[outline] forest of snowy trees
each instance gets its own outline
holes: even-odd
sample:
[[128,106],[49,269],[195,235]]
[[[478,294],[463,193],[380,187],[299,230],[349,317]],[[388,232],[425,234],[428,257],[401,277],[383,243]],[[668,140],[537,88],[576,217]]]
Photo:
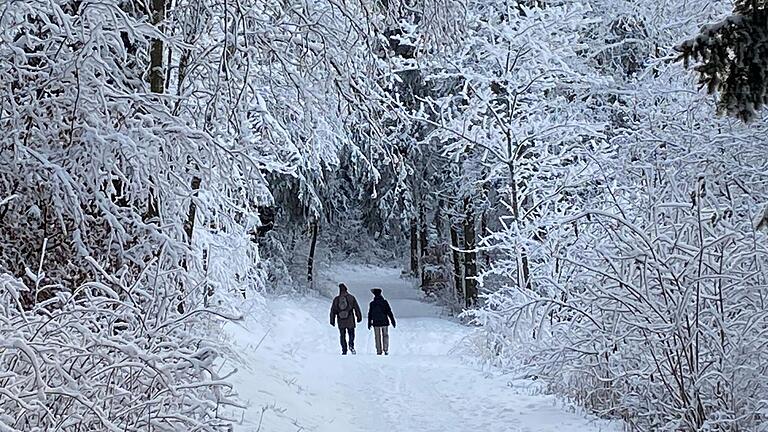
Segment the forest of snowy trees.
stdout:
[[622,419],[632,431],[753,431],[768,423],[768,261],[768,126],[760,110],[768,98],[766,64],[768,17],[765,1],[688,0],[286,0],[0,0],[0,431],[134,431],[227,430],[229,407],[241,406],[216,364],[228,351],[216,336],[221,321],[239,319],[234,299],[312,286],[319,261],[347,255],[402,260],[423,291],[481,329],[485,343],[481,355],[495,366],[521,372],[600,416]]

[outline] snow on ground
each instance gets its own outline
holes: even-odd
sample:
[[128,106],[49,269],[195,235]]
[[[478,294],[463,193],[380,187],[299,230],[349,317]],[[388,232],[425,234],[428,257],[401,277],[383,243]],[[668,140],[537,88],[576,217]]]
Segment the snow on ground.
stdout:
[[401,278],[398,269],[347,265],[332,268],[323,281],[322,290],[329,294],[335,293],[338,282],[344,281],[358,300],[365,316],[371,296],[369,288],[380,286],[392,305],[398,324],[397,329],[390,329],[390,356],[376,356],[372,332],[367,331],[364,320],[357,328],[357,356],[341,356],[337,330],[329,325],[330,298],[278,299],[269,302],[267,311],[256,313],[243,324],[227,327],[234,349],[242,355],[240,370],[233,378],[238,392],[250,406],[236,430],[240,432],[341,432],[460,432],[476,430],[487,432],[579,432],[618,431],[620,426],[570,412],[550,396],[532,395],[523,382],[510,383],[508,378],[483,371],[463,361],[453,350],[471,335],[471,329],[441,317],[440,308],[421,302],[419,290],[413,288],[410,281]]

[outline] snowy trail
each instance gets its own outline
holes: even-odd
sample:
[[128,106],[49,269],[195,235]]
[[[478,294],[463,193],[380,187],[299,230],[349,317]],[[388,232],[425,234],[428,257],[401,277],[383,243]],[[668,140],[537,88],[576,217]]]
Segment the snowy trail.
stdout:
[[369,288],[379,285],[392,305],[399,326],[391,331],[391,356],[375,356],[373,336],[361,322],[357,329],[357,356],[341,356],[337,330],[328,324],[329,299],[279,300],[269,304],[268,324],[251,322],[247,326],[230,328],[236,346],[243,356],[243,369],[235,377],[238,392],[251,406],[238,430],[245,432],[317,431],[322,432],[458,432],[477,430],[488,432],[577,432],[618,431],[620,427],[569,412],[548,396],[532,395],[523,388],[526,383],[510,383],[508,379],[481,371],[452,354],[452,350],[471,334],[471,329],[440,317],[440,309],[420,301],[419,292],[406,280],[400,279],[398,270],[356,266],[334,268],[333,276],[326,284],[329,291],[340,281],[345,282],[358,300],[365,315],[371,296]]

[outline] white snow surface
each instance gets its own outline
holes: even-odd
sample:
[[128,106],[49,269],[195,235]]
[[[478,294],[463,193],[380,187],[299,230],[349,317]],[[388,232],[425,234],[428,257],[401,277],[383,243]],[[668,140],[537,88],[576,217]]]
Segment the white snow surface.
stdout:
[[[617,424],[589,418],[564,405],[551,396],[534,394],[532,382],[511,380],[509,376],[481,368],[459,355],[460,347],[473,338],[473,329],[442,316],[440,308],[422,301],[420,293],[411,280],[401,278],[399,269],[351,265],[330,267],[322,281],[321,291],[335,294],[338,282],[345,282],[360,304],[365,319],[357,328],[356,355],[341,356],[337,329],[329,325],[330,298],[278,298],[253,307],[244,323],[230,325],[226,330],[234,350],[241,355],[238,373],[231,378],[242,400],[249,405],[235,431],[241,432],[453,432],[476,431],[491,432],[589,432],[622,430]],[[373,334],[364,327],[371,287],[380,287],[392,306],[398,326],[390,331],[390,356],[375,356]]]

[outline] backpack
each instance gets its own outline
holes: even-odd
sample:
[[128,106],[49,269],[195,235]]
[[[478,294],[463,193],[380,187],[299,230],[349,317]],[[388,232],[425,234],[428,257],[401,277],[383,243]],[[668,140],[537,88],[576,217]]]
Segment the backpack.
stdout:
[[350,315],[350,303],[347,298],[347,294],[339,297],[338,306],[339,309],[338,316],[341,319],[347,319]]

